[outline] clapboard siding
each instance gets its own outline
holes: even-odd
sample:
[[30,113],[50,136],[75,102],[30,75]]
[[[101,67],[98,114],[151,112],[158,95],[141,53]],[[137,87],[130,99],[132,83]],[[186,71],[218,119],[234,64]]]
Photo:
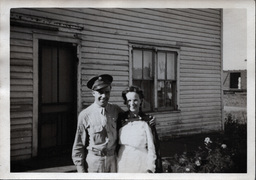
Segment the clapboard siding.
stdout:
[[[13,144],[22,144],[22,143],[31,142],[31,137],[25,137],[25,138],[16,138],[12,140],[12,142]],[[22,143],[21,142],[22,142]]]
[[220,55],[218,54],[202,53],[203,52],[197,53],[199,52],[193,52],[183,51],[183,55],[182,53],[183,56],[198,57],[211,58],[214,60],[216,57],[216,60],[220,58]]
[[12,121],[12,125],[26,124],[32,124],[32,118],[23,118],[21,119],[15,119]]
[[219,58],[220,53],[220,49],[219,48],[217,49],[211,49],[197,48],[186,47],[182,47],[181,50],[184,51],[198,52],[201,53],[214,54],[218,55]]
[[205,132],[221,129],[222,120],[221,93],[221,11],[216,9],[141,9],[105,8],[101,9],[85,8],[60,8],[56,9],[42,8],[23,9],[12,9],[11,22],[18,23],[27,23],[34,26],[29,27],[11,26],[10,40],[11,104],[11,150],[12,160],[25,159],[32,157],[33,97],[34,74],[33,70],[34,62],[34,53],[33,40],[34,34],[45,36],[52,40],[60,40],[68,42],[72,39],[80,41],[80,65],[78,71],[80,75],[80,106],[85,107],[91,104],[94,99],[86,85],[87,81],[96,74],[108,73],[113,75],[114,80],[110,101],[119,105],[126,110],[120,92],[129,85],[129,43],[141,43],[150,45],[179,48],[179,111],[171,112],[156,112],[152,113],[157,119],[157,128],[160,138],[181,135]]
[[187,68],[189,69],[185,68],[182,68],[180,71],[180,73],[184,73],[199,74],[218,74],[221,72],[218,70],[213,70],[215,69],[211,70],[207,70],[209,69],[205,70],[197,69],[193,69]]
[[[32,41],[30,40],[25,40],[21,39],[23,40],[17,39],[16,38],[14,39],[10,39],[10,45],[12,46],[13,45],[21,47],[27,47],[25,46],[30,47],[31,47]],[[12,27],[11,30],[12,32]],[[15,37],[11,37],[13,38]]]
[[[205,98],[200,98],[202,99],[198,98],[196,99],[184,99],[183,98],[182,103],[200,103],[205,102]],[[209,101],[214,102],[220,102],[221,99],[219,98],[209,98]]]
[[[203,12],[203,9],[202,9],[199,11],[191,9],[172,9],[170,10],[168,9],[164,11],[166,11],[172,14],[173,14],[186,17],[190,19],[191,20],[195,19],[207,21],[211,21],[214,22],[219,23],[219,19],[218,21],[219,15],[219,11],[215,11],[214,14],[210,14],[210,10],[208,8],[206,13]],[[161,9],[156,9],[159,10],[161,11]],[[219,27],[219,24],[218,25]]]
[[181,55],[181,59],[183,60],[184,59],[185,60],[198,61],[213,62],[218,62],[218,59],[216,58],[206,57],[200,56],[200,55],[199,53],[197,57],[193,56],[187,56]]
[[[121,65],[128,66],[129,63],[126,61],[121,61],[117,59],[118,60],[111,59],[111,61],[109,61],[104,58],[105,59],[93,59],[93,64],[102,65]],[[87,61],[91,59],[89,58],[82,58],[85,62],[83,64],[85,65],[90,63],[92,62],[87,62]]]
[[32,124],[20,124],[18,125],[12,125],[11,127],[11,131],[20,130],[27,129],[31,129],[32,128]]
[[[156,28],[154,27],[161,25],[161,27],[169,27],[173,28],[177,27],[178,24],[181,29],[184,27],[188,25],[192,27],[200,27],[201,30],[198,31],[206,32],[207,31],[203,31],[209,27],[207,24],[203,24],[187,22],[176,20],[175,18],[180,17],[178,16],[171,16],[169,13],[169,18],[167,18],[159,16],[154,15],[152,12],[159,12],[158,10],[154,11],[151,11],[146,9],[116,9],[101,9],[99,14],[98,10],[91,9],[87,10],[83,10],[86,14],[90,14],[96,16],[104,16],[108,21],[108,18],[112,18],[109,20],[113,22],[114,18],[115,19],[119,20],[117,24],[122,24],[127,25],[127,23],[123,23],[128,20],[133,26],[133,24],[131,23],[142,23],[146,25],[154,25],[150,27],[152,28]],[[209,31],[213,32],[219,28],[215,26],[216,27],[210,28],[209,29]],[[147,14],[148,10],[152,14]],[[218,34],[218,31],[214,33]],[[135,24],[136,28],[138,26]],[[139,13],[134,13],[137,12]],[[162,24],[165,23],[167,24]],[[166,30],[169,31],[171,30]]]
[[133,16],[137,17],[137,15],[140,17],[144,18],[145,16],[140,13],[142,12],[148,15],[147,17],[148,17],[153,20],[158,20],[160,17],[162,21],[170,22],[168,21],[173,20],[169,17],[173,17],[173,19],[177,24],[191,25],[192,26],[201,24],[214,26],[217,27],[221,25],[216,21],[211,18],[209,18],[201,19],[195,16],[192,17],[188,15],[186,16],[183,12],[183,14],[175,12],[174,10],[158,9],[157,10],[153,9],[146,9],[142,10],[138,9],[132,9],[133,12],[138,12],[136,13],[137,14],[133,13]]
[[32,117],[32,111],[28,111],[16,112],[15,111],[11,113],[11,118],[23,118]]
[[180,68],[185,69],[193,69],[200,70],[198,69],[208,70],[213,70],[211,69],[216,70],[220,71],[219,70],[221,65],[218,65],[218,64],[214,66],[206,64],[207,65],[203,64],[194,64],[194,62],[191,62],[191,64],[187,63],[184,63],[180,64]]
[[[140,22],[140,18],[142,18],[145,20],[150,20],[148,21],[142,21],[146,24],[153,24],[157,22],[155,21],[150,21],[152,20],[156,20],[163,21],[174,24],[175,18],[173,16],[170,20],[170,15],[173,10],[166,11],[170,12],[165,14],[159,11],[159,9],[155,10],[145,9],[113,9],[101,9],[100,11],[97,9],[72,9],[72,11],[68,10],[60,9],[59,12],[63,11],[63,13],[68,14],[71,16],[80,17],[84,21],[88,20],[97,21],[97,20],[101,22],[101,23],[105,23],[107,19],[102,19],[105,18],[111,18],[112,20],[119,19],[118,24],[122,24],[122,19],[123,21],[124,19],[123,24],[127,26],[127,23],[124,22],[128,20],[128,21],[132,23],[133,22]],[[205,23],[201,23],[205,25],[212,23],[216,26],[220,26],[220,24],[213,22],[218,20],[214,19],[216,18],[208,19],[204,19]],[[193,26],[197,26],[207,28],[207,27],[201,25],[191,23],[192,28]],[[176,21],[177,24],[188,24],[184,23],[184,18],[183,21]],[[195,17],[194,19],[189,18],[188,20],[189,22],[193,21],[197,21]],[[139,27],[141,28],[139,24],[135,24],[134,27]],[[184,16],[185,15],[176,16],[176,18],[179,17],[183,18]],[[164,16],[158,16],[160,12]],[[74,19],[70,19],[70,22],[74,22]],[[79,13],[73,13],[75,12],[81,12]],[[104,25],[110,27],[112,27],[108,25]],[[138,12],[139,13],[134,13],[134,12]],[[61,20],[65,20],[67,19],[63,19]],[[216,32],[217,34],[220,32]],[[99,17],[99,19],[96,18]],[[212,28],[209,29],[212,30]],[[99,22],[98,25],[100,24]]]
[[204,74],[201,74],[197,73],[199,74],[193,73],[192,73],[184,71],[184,72],[180,74],[181,79],[182,78],[185,77],[200,78],[208,78],[212,77],[216,79],[216,78],[220,78],[221,76],[222,75],[211,73],[213,74],[206,74],[208,73]]
[[97,59],[103,59],[107,61],[108,60],[113,60],[120,61],[124,60],[128,61],[128,57],[127,56],[123,56],[117,55],[119,56],[115,55],[117,56],[109,54],[102,54],[96,53],[98,54],[94,53],[94,54],[92,53],[90,54],[88,54],[85,59],[86,61],[86,59],[90,60]]
[[[87,25],[82,33],[85,33],[89,35],[95,35],[102,36],[97,32],[104,32],[104,35],[110,31],[109,37],[114,38],[124,38],[129,35],[130,38],[137,37],[139,40],[142,32],[143,35],[152,39],[156,38],[157,40],[160,39],[164,40],[169,37],[175,36],[179,38],[169,39],[177,42],[181,40],[185,42],[189,40],[192,36],[179,37],[180,34],[176,33],[177,34],[168,34],[162,35],[158,33],[160,27],[164,26],[161,20],[163,18],[159,18],[159,22],[152,21],[152,19],[146,20],[148,19],[143,19],[143,23],[141,23],[140,19],[136,17],[132,17],[123,15],[116,16],[116,13],[104,11],[100,10],[100,14],[98,10],[90,9],[82,9],[82,10],[81,18],[87,19],[91,14],[91,18],[96,25],[94,29],[92,29]],[[135,22],[134,21],[140,24],[151,24],[154,22],[153,26],[157,30],[155,35],[144,33],[150,28],[144,27],[139,28],[141,33],[134,32],[136,31],[131,31],[133,26],[133,25],[129,23]],[[79,20],[78,18],[64,16],[55,14],[49,11],[47,12],[40,12],[39,10],[38,14],[44,17],[51,18],[55,17],[64,21],[69,21],[73,23]],[[200,34],[196,37],[198,44],[209,45],[219,45],[220,41],[220,38],[210,38],[204,39]],[[104,25],[108,23],[112,25],[114,23],[122,24],[122,21],[126,26],[123,31],[119,30],[118,32],[116,28],[111,28],[112,26],[108,28]],[[98,21],[104,21],[103,28],[98,28]],[[168,28],[176,28],[174,27],[169,27],[169,24],[173,25],[174,23],[170,21],[167,21],[166,24]],[[206,25],[201,25],[203,26],[194,31],[200,32],[203,28],[204,29]],[[67,15],[67,11],[64,11],[63,14]],[[218,34],[221,28],[217,28]],[[190,25],[190,30],[194,25]],[[126,35],[120,37],[117,35]],[[187,25],[185,29],[189,29]],[[116,33],[114,36],[110,34]],[[118,11],[116,10],[112,10],[113,12]],[[179,28],[182,25],[178,24]],[[104,18],[108,16],[110,18]],[[74,13],[72,11],[71,15]],[[88,29],[91,31],[86,31]],[[129,29],[129,31],[126,30]],[[211,32],[208,33],[211,34]]]
[[33,101],[33,57],[32,34],[31,30],[26,29],[17,27],[18,28],[11,27],[10,40],[10,76],[11,80],[10,85],[11,109],[11,160],[27,159],[31,157],[32,148],[32,123]]
[[[125,40],[125,39],[129,38],[130,41],[145,41],[145,40],[149,42],[160,43],[167,43],[170,41],[182,41],[185,43],[190,43],[207,46],[217,46],[221,43],[219,42],[213,42],[206,40],[208,41],[201,41],[199,37],[198,40],[190,39],[183,37],[184,38],[176,37],[175,36],[170,34],[171,35],[162,36],[149,34],[145,34],[145,32],[139,32],[141,33],[133,32],[129,33],[123,32],[120,31],[115,34],[114,35],[115,30],[112,35],[111,33],[105,35],[104,37],[112,39],[121,39]],[[94,38],[101,37],[103,32],[104,34],[105,32],[107,30],[103,28],[102,31],[97,32],[98,27],[95,31],[85,31],[83,32],[90,36],[97,36]]]
[[199,82],[187,81],[183,81],[179,83],[181,84],[179,85],[184,86],[218,86],[219,84],[219,82],[217,81],[208,81],[204,82],[200,81]]
[[97,53],[108,54],[114,55],[127,56],[128,54],[127,49],[125,50],[120,50],[120,48],[117,52],[117,49],[112,48],[114,49],[100,48],[90,47],[86,47],[82,49],[82,53],[94,53],[99,54]]
[[[183,94],[184,95],[189,95],[204,94],[219,94],[222,92],[219,90],[196,90],[198,91],[192,90],[187,90],[184,89],[180,90],[181,97]],[[182,101],[182,97],[181,98]]]
[[201,83],[208,82],[213,82],[214,81],[219,82],[217,81],[219,80],[214,77],[203,77],[197,78],[189,77],[185,77],[179,82],[203,82]]

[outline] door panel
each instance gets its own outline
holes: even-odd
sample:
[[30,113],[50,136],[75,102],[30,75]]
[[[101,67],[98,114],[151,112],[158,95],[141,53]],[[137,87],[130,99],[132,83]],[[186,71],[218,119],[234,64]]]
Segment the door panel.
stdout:
[[42,57],[40,64],[41,62],[41,74],[40,72],[41,78],[41,89],[40,87],[41,93],[41,102],[42,104],[49,103],[57,102],[57,83],[56,85],[57,79],[57,49],[56,47],[52,47],[42,46],[41,53],[41,59]]
[[38,125],[39,139],[38,152],[39,156],[54,156],[63,152],[67,152],[67,150],[71,149],[74,138],[77,120],[76,109],[77,104],[76,100],[77,96],[76,91],[76,84],[77,80],[76,71],[77,66],[76,47],[71,44],[49,41],[40,41],[39,44],[39,111],[39,127]]

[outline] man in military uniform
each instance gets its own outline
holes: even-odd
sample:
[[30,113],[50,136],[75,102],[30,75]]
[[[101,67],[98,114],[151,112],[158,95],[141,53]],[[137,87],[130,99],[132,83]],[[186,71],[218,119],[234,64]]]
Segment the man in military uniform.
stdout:
[[[94,103],[85,109],[81,111],[78,117],[77,131],[76,134],[73,147],[72,156],[73,161],[77,168],[77,172],[94,172],[92,173],[101,172],[117,172],[116,157],[117,133],[117,122],[118,114],[123,111],[119,106],[112,104],[108,103],[110,96],[111,88],[111,84],[113,80],[113,76],[106,74],[94,77],[88,81],[87,86],[91,90],[94,97]],[[154,119],[149,123],[154,124]]]
[[[87,87],[92,90],[92,93],[95,99],[93,104],[92,104],[81,112],[78,118],[77,131],[73,147],[72,157],[73,161],[77,168],[77,172],[86,172],[86,162],[88,166],[88,172],[116,172],[116,145],[117,135],[116,122],[118,115],[122,110],[119,106],[108,103],[110,97],[111,85],[113,80],[112,76],[106,74],[104,75],[97,76],[88,81]],[[88,150],[88,154],[86,153]]]

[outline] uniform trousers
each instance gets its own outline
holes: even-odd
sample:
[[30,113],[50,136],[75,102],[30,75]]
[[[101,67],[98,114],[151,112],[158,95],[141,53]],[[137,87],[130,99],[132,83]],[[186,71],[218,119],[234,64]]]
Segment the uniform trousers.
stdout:
[[91,173],[98,173],[113,172],[117,172],[116,157],[116,155],[115,154],[108,156],[99,156],[94,154],[89,151],[87,157],[86,156],[86,161],[88,165],[88,172]]

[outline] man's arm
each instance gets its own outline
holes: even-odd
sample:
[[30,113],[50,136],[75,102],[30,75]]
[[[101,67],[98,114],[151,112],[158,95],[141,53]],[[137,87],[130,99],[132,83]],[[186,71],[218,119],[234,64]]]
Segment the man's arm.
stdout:
[[86,144],[86,139],[88,138],[86,132],[86,130],[84,126],[81,121],[78,121],[77,130],[75,137],[75,138],[72,151],[72,158],[73,162],[76,166],[77,167],[77,171],[83,173],[87,171],[85,168]]

